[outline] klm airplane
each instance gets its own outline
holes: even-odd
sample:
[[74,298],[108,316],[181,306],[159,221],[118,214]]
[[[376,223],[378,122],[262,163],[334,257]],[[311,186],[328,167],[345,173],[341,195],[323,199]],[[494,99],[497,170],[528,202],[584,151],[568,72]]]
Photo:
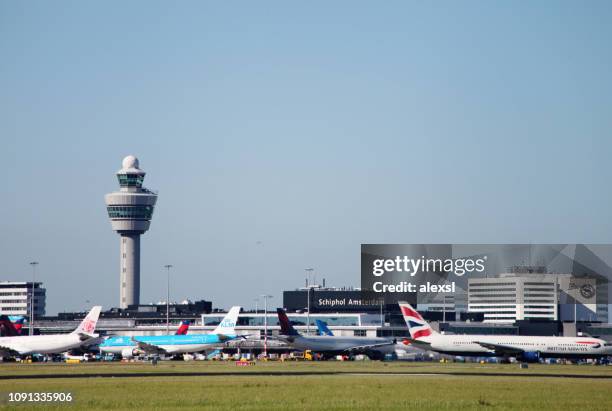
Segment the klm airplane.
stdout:
[[227,315],[215,329],[211,334],[170,335],[146,336],[116,336],[107,338],[104,342],[99,345],[100,351],[106,353],[120,354],[124,358],[130,358],[142,354],[153,354],[160,355],[167,354],[172,355],[176,354],[200,352],[222,343],[239,338],[235,333],[235,327],[241,307],[235,306],[229,310]]

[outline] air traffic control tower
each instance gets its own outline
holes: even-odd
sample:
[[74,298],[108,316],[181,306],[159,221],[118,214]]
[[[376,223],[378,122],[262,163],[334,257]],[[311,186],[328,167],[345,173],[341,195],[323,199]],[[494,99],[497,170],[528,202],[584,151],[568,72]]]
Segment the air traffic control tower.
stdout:
[[139,168],[139,161],[135,156],[129,155],[123,159],[121,169],[116,173],[120,187],[120,191],[106,194],[105,200],[109,217],[111,221],[112,229],[120,235],[120,308],[125,308],[133,304],[139,304],[140,292],[140,236],[148,230],[157,198],[157,194],[143,187],[142,184],[146,173]]

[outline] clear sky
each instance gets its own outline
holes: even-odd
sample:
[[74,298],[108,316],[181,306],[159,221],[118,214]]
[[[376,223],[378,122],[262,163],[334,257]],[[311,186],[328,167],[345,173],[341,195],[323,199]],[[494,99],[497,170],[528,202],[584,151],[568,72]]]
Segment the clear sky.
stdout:
[[272,306],[281,305],[281,291],[304,284],[304,268],[311,267],[331,285],[359,285],[360,243],[489,242],[612,243],[612,175],[610,164],[612,153],[612,2],[599,1],[326,2],[152,2],[0,2],[0,212],[0,280],[28,280],[31,276],[28,261],[39,260],[39,277],[47,286],[48,313],[81,309],[98,302],[107,308],[118,305],[119,241],[106,216],[103,194],[117,189],[116,173],[125,154],[136,154],[147,175],[144,184],[160,194],[150,231],[142,237],[142,302],[165,299],[165,264],[173,264],[173,300],[209,298],[218,308],[238,304],[251,307],[257,294],[274,294]]

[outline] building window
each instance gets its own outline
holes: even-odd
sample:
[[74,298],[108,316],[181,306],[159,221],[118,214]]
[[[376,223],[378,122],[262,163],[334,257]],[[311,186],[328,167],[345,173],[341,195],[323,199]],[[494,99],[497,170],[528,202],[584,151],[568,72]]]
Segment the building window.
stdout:
[[366,330],[354,330],[354,336],[361,337],[365,337],[367,334]]

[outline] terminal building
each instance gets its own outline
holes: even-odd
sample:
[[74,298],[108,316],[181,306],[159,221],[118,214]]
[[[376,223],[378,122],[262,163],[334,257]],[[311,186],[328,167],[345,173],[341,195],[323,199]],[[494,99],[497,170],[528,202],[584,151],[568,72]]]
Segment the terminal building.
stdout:
[[[2,281],[0,284],[0,314],[13,315],[29,316],[32,309],[31,305],[33,300],[33,309],[35,318],[45,315],[46,294],[46,290],[43,286],[42,282],[24,282]],[[34,297],[32,301],[32,293],[34,293]]]
[[587,276],[579,276],[561,273],[548,273],[545,267],[524,267],[516,266],[510,268],[507,273],[501,273],[498,277],[468,279],[468,312],[482,314],[485,323],[509,323],[526,320],[571,321],[608,322],[607,303],[597,304],[597,298],[602,298],[602,294],[596,292],[599,286],[596,278]]

